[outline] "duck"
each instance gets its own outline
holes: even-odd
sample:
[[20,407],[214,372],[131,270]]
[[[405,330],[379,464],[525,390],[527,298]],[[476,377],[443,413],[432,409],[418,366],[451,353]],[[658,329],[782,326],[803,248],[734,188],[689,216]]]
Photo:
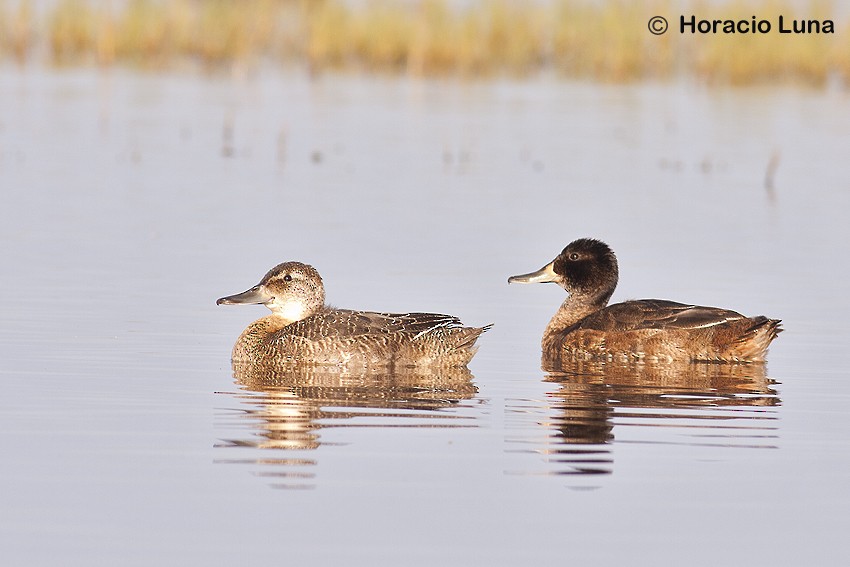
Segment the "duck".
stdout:
[[547,325],[542,338],[543,365],[552,368],[566,361],[587,360],[674,362],[763,363],[770,344],[782,330],[779,320],[762,316],[748,317],[731,310],[657,299],[633,300],[607,305],[617,285],[619,275],[617,259],[612,249],[602,241],[590,238],[581,238],[567,245],[557,257],[538,271],[509,277],[508,283],[556,283],[565,289],[569,295]]
[[272,313],[255,321],[241,333],[232,350],[232,363],[239,364],[285,365],[289,364],[330,365],[370,368],[441,367],[461,367],[469,363],[477,350],[476,339],[493,326],[465,327],[456,316],[432,313],[385,313],[339,309],[326,304],[324,285],[319,272],[312,266],[295,260],[279,264],[266,273],[257,285],[241,293],[219,298],[216,305],[263,304]]

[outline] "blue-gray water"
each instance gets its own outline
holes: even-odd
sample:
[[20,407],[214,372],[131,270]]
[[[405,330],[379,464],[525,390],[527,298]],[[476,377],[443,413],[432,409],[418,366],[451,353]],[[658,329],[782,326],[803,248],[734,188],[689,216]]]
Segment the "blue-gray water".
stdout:
[[[608,86],[543,79],[473,83],[342,77],[309,78],[272,69],[250,77],[224,77],[0,68],[0,458],[0,551],[8,565],[370,564],[385,565],[567,563],[729,565],[846,565],[850,559],[844,540],[850,506],[850,376],[846,366],[850,117],[848,93],[784,88],[711,90],[687,85]],[[551,378],[539,370],[539,336],[565,293],[555,286],[507,286],[506,276],[538,269],[575,237],[605,239],[619,255],[621,278],[614,300],[653,296],[783,318],[786,330],[773,345],[765,373],[746,368],[725,374]],[[265,385],[233,380],[229,349],[246,324],[264,314],[264,307],[215,307],[215,299],[253,286],[268,268],[286,259],[310,262],[324,275],[329,301],[338,306],[386,311],[435,311],[456,314],[469,324],[495,323],[465,376],[444,385],[365,376],[321,377]]]

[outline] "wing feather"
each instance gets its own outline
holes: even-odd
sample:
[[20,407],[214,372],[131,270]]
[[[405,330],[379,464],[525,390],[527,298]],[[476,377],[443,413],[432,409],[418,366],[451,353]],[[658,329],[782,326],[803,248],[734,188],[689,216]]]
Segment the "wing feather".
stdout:
[[578,324],[578,328],[605,331],[628,331],[646,329],[680,329],[685,330],[706,328],[745,318],[744,316],[731,310],[686,304],[663,300],[649,299],[630,301],[609,306],[585,318]]
[[458,328],[463,326],[459,318],[449,315],[430,313],[384,313],[334,309],[329,309],[288,326],[280,333],[288,335],[292,334],[308,337],[354,337],[367,335],[372,336],[399,334],[408,335],[412,338],[439,328]]

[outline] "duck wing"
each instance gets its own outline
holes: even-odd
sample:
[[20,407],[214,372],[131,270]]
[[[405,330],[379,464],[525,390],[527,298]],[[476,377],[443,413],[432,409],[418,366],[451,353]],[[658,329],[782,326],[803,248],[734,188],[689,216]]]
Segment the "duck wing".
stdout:
[[431,364],[435,361],[452,366],[466,365],[477,350],[475,346],[476,338],[491,327],[464,327],[458,317],[432,313],[383,313],[333,309],[327,309],[283,328],[274,335],[271,341],[283,351],[292,352],[291,357],[304,357],[334,364],[348,361],[351,356],[359,356],[368,361],[382,360],[404,365],[415,365],[423,362]]
[[628,331],[646,329],[671,329],[690,330],[706,328],[746,318],[734,311],[712,307],[685,304],[664,300],[646,299],[630,301],[609,306],[589,316],[577,323],[577,328],[604,331]]
[[430,313],[402,313],[351,312],[357,317],[357,331],[365,333],[381,332],[388,333],[403,333],[416,335],[440,328],[454,328],[463,326],[459,318],[449,315]]
[[430,313],[383,313],[336,309],[328,309],[292,325],[288,331],[297,334],[311,335],[308,329],[325,337],[334,336],[348,336],[369,335],[376,336],[400,333],[415,336],[440,328],[458,328],[463,326],[459,318],[449,315]]

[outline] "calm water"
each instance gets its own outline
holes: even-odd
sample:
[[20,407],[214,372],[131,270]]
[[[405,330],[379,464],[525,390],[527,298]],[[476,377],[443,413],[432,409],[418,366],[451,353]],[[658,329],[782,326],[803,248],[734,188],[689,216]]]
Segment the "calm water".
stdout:
[[[315,79],[271,69],[252,77],[218,78],[0,68],[0,380],[0,547],[6,565],[364,564],[377,565],[595,563],[599,564],[847,565],[850,555],[844,542],[850,507],[850,372],[846,366],[850,183],[850,94],[790,89],[707,90],[686,85],[605,86],[545,80],[473,83],[341,77]],[[538,269],[570,241],[583,235],[603,238],[619,253],[621,278],[614,300],[656,296],[783,318],[786,330],[773,345],[769,366],[633,372],[590,368],[577,375],[548,376],[539,369],[539,336],[564,294],[555,286],[507,286],[506,276]],[[215,307],[215,298],[249,288],[271,266],[286,259],[312,262],[324,275],[329,301],[338,306],[388,311],[423,310],[454,313],[470,324],[493,323],[467,373],[397,376],[310,373],[261,377],[233,375],[229,349],[244,326],[264,313],[263,307]]]

